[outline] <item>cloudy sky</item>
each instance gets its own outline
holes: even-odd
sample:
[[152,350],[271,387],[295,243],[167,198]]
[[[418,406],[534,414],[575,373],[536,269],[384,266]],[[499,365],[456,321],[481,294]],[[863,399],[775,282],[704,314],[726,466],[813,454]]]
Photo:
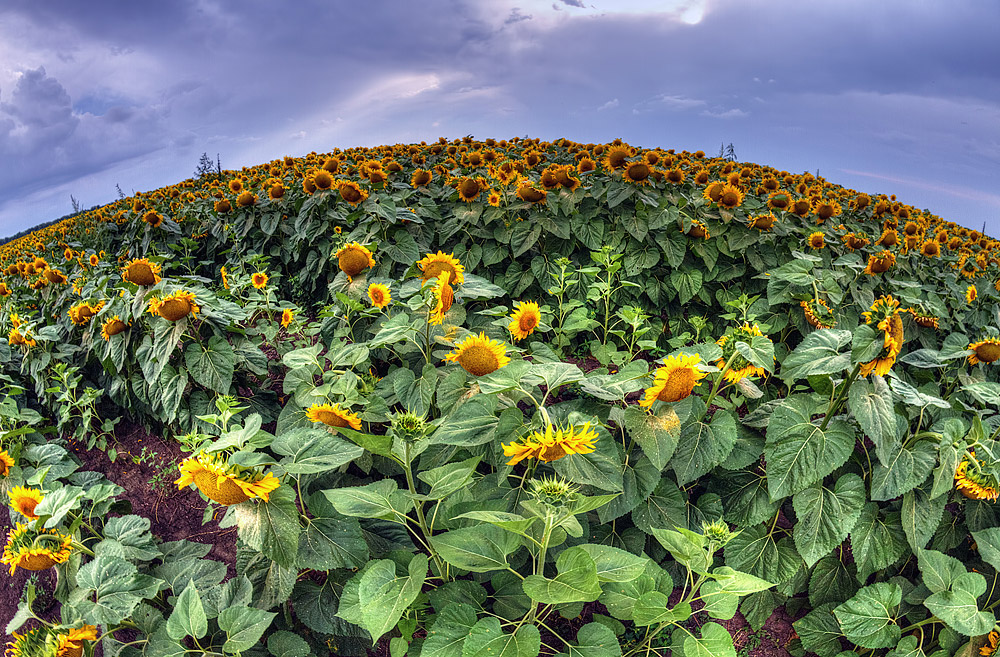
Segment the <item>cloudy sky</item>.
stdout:
[[633,145],[718,152],[720,143],[732,143],[739,158],[795,172],[817,171],[828,180],[866,192],[887,193],[953,221],[1000,236],[1000,4],[991,0],[649,0],[298,0],[288,3],[258,0],[168,0],[160,3],[119,0],[4,0],[0,7],[0,237],[71,212],[71,194],[86,207],[117,199],[116,184],[128,195],[190,178],[202,152],[220,155],[223,168],[237,168],[281,157],[350,146],[416,142],[472,134],[478,138],[524,136],[598,143],[620,137]]

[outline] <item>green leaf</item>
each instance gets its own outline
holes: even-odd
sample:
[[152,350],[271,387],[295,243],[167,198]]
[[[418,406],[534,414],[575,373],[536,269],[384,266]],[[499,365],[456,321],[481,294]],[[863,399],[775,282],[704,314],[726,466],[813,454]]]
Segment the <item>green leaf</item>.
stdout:
[[685,657],[737,657],[731,635],[722,625],[714,622],[709,622],[701,627],[701,638],[696,638],[689,633],[683,640],[683,648]]
[[[396,576],[394,561],[386,560],[373,561],[350,582],[357,582],[356,592],[358,599],[357,610],[347,615],[339,610],[338,615],[352,622],[356,622],[369,632],[375,642],[396,625],[403,614],[416,599],[426,579],[428,561],[426,555],[417,554],[410,560],[407,577]],[[341,605],[350,604],[346,586],[341,601]]]
[[920,485],[932,471],[936,462],[936,449],[934,443],[928,440],[920,440],[910,448],[898,443],[888,456],[885,464],[876,463],[872,472],[870,488],[871,500],[884,501],[894,499]]
[[726,520],[742,527],[748,527],[759,524],[775,515],[780,503],[771,501],[768,493],[766,477],[752,471],[736,471],[725,475],[718,483],[723,487],[721,491]]
[[822,329],[808,334],[796,348],[782,360],[780,374],[781,378],[788,383],[815,375],[835,374],[842,372],[850,367],[850,354],[840,350],[851,341],[851,331],[831,329]]
[[556,460],[552,464],[557,474],[574,483],[591,485],[606,491],[619,492],[623,490],[622,467],[615,443],[603,427],[596,427],[599,438],[595,443],[596,451],[586,454],[572,454]]
[[652,534],[655,527],[664,527],[687,526],[687,498],[670,478],[664,477],[659,480],[654,491],[632,511],[632,520],[639,529],[648,534]]
[[901,629],[896,623],[896,612],[903,596],[899,584],[884,582],[874,584],[863,588],[849,600],[836,607],[833,611],[846,637],[858,646],[875,649],[892,647],[897,643],[901,635]]
[[185,350],[185,362],[188,372],[197,383],[221,394],[228,394],[232,383],[235,364],[235,355],[232,347],[226,339],[217,335],[210,337],[206,344],[195,342],[190,343]]
[[127,558],[136,560],[149,561],[160,556],[160,550],[157,548],[150,530],[151,520],[135,515],[127,515],[109,519],[106,523],[104,529],[104,538],[117,541],[122,547]]
[[278,435],[270,446],[273,451],[286,457],[281,461],[281,465],[289,474],[318,474],[338,468],[362,456],[364,449],[329,433],[324,429],[309,428],[307,429],[295,429]]
[[642,574],[649,563],[649,559],[644,556],[637,556],[624,550],[606,545],[584,544],[577,547],[587,553],[594,561],[598,582],[626,582],[634,580]]
[[794,495],[793,505],[798,521],[793,528],[793,537],[797,550],[809,567],[828,554],[846,538],[858,520],[866,499],[864,482],[859,475],[849,473],[840,477],[833,489],[829,489],[820,482]]
[[447,563],[462,569],[474,572],[486,572],[508,568],[507,556],[520,546],[520,540],[516,535],[488,523],[471,527],[453,530],[432,536],[430,540],[433,548]]
[[748,573],[764,580],[778,584],[785,582],[797,573],[802,561],[789,537],[776,541],[766,527],[759,525],[743,530],[732,538],[725,548],[725,561],[727,565],[739,571]]
[[622,653],[620,644],[614,632],[610,628],[599,622],[591,622],[580,628],[576,636],[576,645],[571,645],[568,649],[570,657],[621,657]]
[[[955,631],[968,636],[977,636],[986,634],[994,627],[996,620],[993,614],[978,610],[977,596],[967,591],[961,590],[953,591],[940,591],[933,594],[924,601],[924,605],[936,616],[942,620]],[[982,581],[982,589],[980,594],[986,591],[986,581],[979,575]],[[967,573],[971,575],[978,575],[974,573]]]
[[636,599],[632,611],[632,621],[639,626],[647,626],[667,622],[682,622],[688,619],[692,614],[691,604],[685,602],[681,602],[674,606],[670,605],[668,596],[660,591],[651,591],[642,594]]
[[468,604],[460,603],[453,603],[442,608],[429,631],[420,653],[420,657],[461,657],[463,645],[471,630],[477,621],[477,616],[474,608]]
[[440,500],[469,484],[481,457],[474,457],[457,463],[451,463],[418,473],[418,478],[431,486],[431,491],[420,498],[430,500]]
[[531,624],[520,625],[513,634],[507,634],[502,631],[500,621],[495,617],[481,619],[471,628],[462,649],[462,657],[536,657],[540,649],[540,635],[537,627]]
[[511,234],[510,244],[513,252],[512,256],[516,258],[530,249],[537,242],[542,230],[541,225],[531,222],[523,221],[515,224]]
[[630,406],[625,409],[624,416],[625,426],[633,439],[639,444],[643,451],[657,469],[662,470],[669,461],[677,446],[681,427],[681,423],[675,411],[669,408],[661,411],[656,415],[649,414],[637,406]]
[[963,385],[960,389],[969,393],[978,401],[986,405],[994,408],[1000,405],[1000,384],[991,382],[976,382]]
[[852,362],[856,364],[861,363],[869,362],[875,359],[881,352],[884,347],[884,339],[882,335],[878,333],[870,326],[863,324],[855,329],[852,339]]
[[771,582],[747,573],[737,571],[727,566],[719,566],[712,571],[711,577],[721,586],[721,590],[732,593],[739,596],[743,596],[768,589],[774,586]]
[[452,413],[442,418],[437,429],[431,434],[429,439],[432,444],[471,446],[492,442],[499,419],[495,413],[497,398],[491,395],[480,395],[471,399],[460,406]]
[[322,493],[314,493],[308,500],[308,509],[315,517],[311,518],[304,531],[300,534],[298,552],[296,563],[300,568],[309,568],[317,570],[328,570],[336,568],[361,568],[368,560],[368,546],[364,539],[359,521],[355,518],[340,516]]
[[848,399],[848,407],[859,423],[864,432],[876,444],[876,453],[883,465],[893,449],[898,443],[896,432],[896,416],[894,411],[891,391],[888,385],[881,376],[873,375],[871,383],[863,378],[856,380],[849,390]]
[[374,518],[397,521],[412,507],[407,498],[407,494],[398,490],[396,482],[391,479],[383,479],[364,486],[346,487],[321,491],[339,513],[348,516],[366,518]]
[[506,512],[492,511],[470,511],[457,516],[456,518],[466,518],[491,524],[513,533],[520,535],[525,535],[529,527],[540,519],[536,516],[526,518],[518,514]]
[[564,550],[559,555],[556,562],[557,574],[553,580],[540,575],[529,575],[522,583],[523,590],[533,601],[545,604],[560,604],[574,602],[590,602],[596,600],[602,592],[599,584],[595,562],[584,549],[578,546]]
[[830,555],[817,562],[813,568],[808,587],[810,603],[815,607],[828,603],[838,604],[847,600],[855,594],[859,588],[854,576],[847,564],[835,555]]
[[71,593],[70,600],[75,608],[86,621],[92,624],[116,624],[131,614],[143,599],[153,597],[161,587],[164,581],[144,574],[138,574],[136,566],[122,559],[110,556],[99,555],[92,560],[81,566],[76,577],[78,588]]
[[858,571],[857,576],[859,581],[864,582],[871,573],[882,570],[894,563],[908,551],[906,538],[899,520],[899,514],[888,513],[883,515],[875,503],[869,502],[864,507],[857,523],[851,533],[851,545]]
[[978,547],[979,552],[982,558],[1000,573],[1000,527],[989,527],[979,531],[972,532],[972,536]]
[[920,550],[917,552],[918,566],[922,575],[924,585],[933,593],[950,590],[954,582],[961,576],[967,573],[966,568],[958,559],[935,550]]
[[295,494],[289,486],[280,486],[270,493],[268,501],[247,502],[234,507],[240,538],[252,547],[284,567],[294,566],[298,549],[300,529],[298,511],[295,500]]
[[208,620],[199,593],[193,582],[189,582],[183,592],[177,597],[171,613],[166,622],[167,633],[172,639],[179,640],[186,636],[190,636],[197,639],[203,637],[208,631]]
[[231,654],[245,651],[256,645],[277,614],[246,606],[237,606],[224,609],[220,612],[218,620],[220,629],[227,633],[227,639],[223,647],[224,651]]
[[707,574],[708,570],[711,565],[711,556],[704,546],[704,538],[687,530],[679,531],[654,527],[651,532],[657,540],[673,557],[676,561],[699,574]]
[[529,373],[542,379],[547,388],[549,394],[554,393],[560,386],[578,382],[584,379],[586,375],[574,364],[561,362],[541,363],[533,363]]
[[765,447],[769,493],[772,500],[777,500],[803,490],[832,472],[847,461],[854,448],[854,432],[848,424],[839,420],[832,420],[824,431],[811,421],[811,416],[818,411],[813,397],[806,395],[792,395],[776,408],[768,424]]
[[675,269],[670,276],[670,283],[673,289],[677,290],[679,301],[682,305],[687,303],[701,290],[703,282],[703,276],[701,271],[697,269]]
[[793,623],[793,628],[799,636],[805,649],[821,657],[834,657],[840,653],[842,648],[839,638],[842,634],[839,624],[832,611],[834,604],[825,604],[812,610],[802,618]]
[[739,601],[739,596],[731,592],[725,590],[721,584],[715,581],[710,580],[703,583],[698,593],[705,605],[702,610],[714,619],[725,620],[731,620],[738,609]]
[[941,496],[931,499],[929,493],[923,488],[916,488],[904,494],[900,511],[902,526],[908,542],[914,552],[918,552],[925,547],[935,532],[942,518],[947,500],[946,496]]
[[736,444],[737,427],[735,418],[729,411],[716,411],[709,424],[700,421],[687,423],[683,428],[670,464],[677,476],[678,485],[683,486],[700,477],[722,463]]
[[55,490],[46,492],[42,500],[35,508],[35,515],[41,517],[50,516],[44,524],[44,528],[51,528],[58,524],[67,514],[80,506],[79,500],[85,495],[81,487],[65,485]]
[[773,372],[775,363],[774,348],[773,342],[765,336],[752,336],[750,342],[740,340],[735,343],[736,350],[747,360],[752,364],[756,366],[764,369],[768,372]]

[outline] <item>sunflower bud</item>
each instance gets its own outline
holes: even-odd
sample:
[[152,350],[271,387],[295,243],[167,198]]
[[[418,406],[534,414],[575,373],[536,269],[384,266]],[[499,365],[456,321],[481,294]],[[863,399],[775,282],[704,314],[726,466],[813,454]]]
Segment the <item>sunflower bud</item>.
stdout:
[[533,499],[539,503],[554,509],[562,508],[571,505],[577,501],[579,488],[556,476],[533,479],[529,485],[529,493]]
[[414,413],[408,411],[403,413],[396,413],[393,417],[391,424],[391,431],[395,436],[408,443],[415,443],[424,437],[428,431],[428,426],[424,418]]
[[725,546],[734,536],[725,522],[721,519],[716,521],[702,523],[702,531],[703,535],[720,548]]

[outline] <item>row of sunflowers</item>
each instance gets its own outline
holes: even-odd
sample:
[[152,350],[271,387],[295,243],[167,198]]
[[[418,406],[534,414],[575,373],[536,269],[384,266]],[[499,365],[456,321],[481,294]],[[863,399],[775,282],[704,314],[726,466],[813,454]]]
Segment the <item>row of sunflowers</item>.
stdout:
[[[997,241],[887,197],[856,193],[820,179],[693,153],[610,144],[468,139],[309,154],[186,182],[112,203],[11,242],[0,251],[4,378],[2,479],[15,523],[2,557],[12,570],[57,571],[60,623],[37,617],[30,586],[11,625],[10,655],[76,655],[100,642],[106,654],[363,654],[378,643],[395,656],[585,654],[625,657],[677,649],[686,657],[736,657],[726,623],[739,613],[758,631],[779,607],[797,619],[789,652],[832,657],[850,649],[948,657],[964,650],[996,650],[994,581],[1000,565],[1000,524],[994,505],[1000,490],[1000,389],[992,364],[1000,358]],[[125,511],[115,498],[127,494],[98,473],[81,473],[59,441],[68,435],[101,449],[105,420],[121,415],[178,439],[189,453],[175,479],[180,495],[203,495],[239,532],[236,576],[228,579],[199,543],[157,541],[147,520]]]

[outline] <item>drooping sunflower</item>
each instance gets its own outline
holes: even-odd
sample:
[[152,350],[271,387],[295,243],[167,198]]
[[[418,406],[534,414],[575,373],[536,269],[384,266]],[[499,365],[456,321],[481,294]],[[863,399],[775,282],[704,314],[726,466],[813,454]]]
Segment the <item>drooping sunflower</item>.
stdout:
[[956,490],[967,498],[977,500],[985,500],[996,501],[1000,495],[1000,482],[995,474],[986,471],[982,460],[977,458],[972,450],[971,457],[967,454],[957,467],[954,478]]
[[95,306],[87,303],[81,303],[72,306],[67,312],[73,323],[79,326],[87,324],[96,313],[103,307],[103,302]]
[[228,272],[226,267],[222,266],[220,270],[221,279],[222,283],[224,289],[229,290],[228,277]]
[[469,373],[475,376],[482,376],[493,372],[509,364],[510,359],[506,354],[506,349],[504,343],[487,338],[482,331],[478,336],[474,334],[457,343],[454,350],[445,357],[445,361],[458,363]]
[[772,192],[768,195],[767,206],[773,210],[787,210],[791,205],[792,201],[792,197],[787,191],[780,189]]
[[112,336],[120,334],[127,329],[129,325],[122,321],[117,314],[103,322],[101,333],[102,337],[105,341],[109,341]]
[[732,358],[730,368],[726,371],[724,376],[725,380],[734,383],[751,376],[764,376],[768,371],[761,367],[757,367],[740,354],[736,348],[738,342],[750,343],[754,336],[764,336],[759,327],[755,324],[744,323],[733,331],[732,334],[723,335],[717,340],[717,344],[722,347],[723,355],[715,363],[718,368],[724,369],[727,362]]
[[201,453],[183,461],[179,466],[182,475],[174,482],[180,490],[193,484],[212,501],[225,506],[242,503],[256,496],[268,502],[270,493],[280,486],[279,480],[271,473],[264,475],[255,468],[245,468],[229,464],[225,455],[219,453],[211,454]]
[[886,250],[883,250],[876,254],[869,255],[868,263],[863,273],[873,276],[877,274],[881,274],[886,272],[896,264],[896,258],[894,254]]
[[711,203],[718,203],[726,184],[720,181],[715,181],[708,184],[702,192],[702,197]]
[[868,325],[874,325],[883,332],[883,347],[880,353],[872,360],[862,364],[860,370],[860,376],[865,377],[869,376],[873,371],[880,376],[885,376],[891,369],[901,350],[904,339],[903,323],[900,314],[899,301],[890,296],[883,296],[876,300],[869,311],[862,313]]
[[368,191],[363,189],[356,183],[352,181],[342,181],[338,187],[341,197],[351,205],[357,205],[368,198]]
[[1000,633],[996,630],[992,630],[987,637],[986,642],[979,650],[979,655],[982,657],[993,657],[997,652],[998,646],[998,642],[1000,642]]
[[672,402],[680,401],[690,396],[696,386],[701,385],[700,380],[708,375],[695,367],[702,361],[697,354],[692,356],[671,356],[665,359],[663,366],[657,369],[652,386],[646,389],[644,398],[639,402],[640,406],[648,408],[652,406],[655,401]]
[[547,198],[547,191],[539,188],[526,178],[522,178],[516,191],[516,196],[523,201],[538,204],[542,203]]
[[773,213],[768,213],[755,216],[750,219],[748,223],[748,228],[755,228],[762,232],[771,230],[777,220]]
[[49,282],[55,284],[66,284],[68,279],[60,270],[50,268],[45,270],[44,275]]
[[283,328],[287,328],[291,324],[294,319],[294,312],[290,309],[287,308],[282,311],[282,315],[280,323]]
[[425,186],[431,183],[433,179],[433,171],[417,168],[419,169],[415,169],[411,177],[411,186],[416,187],[420,187]]
[[476,179],[472,177],[463,177],[457,181],[456,187],[460,199],[465,202],[470,203],[475,200],[484,189]]
[[623,172],[623,180],[634,183],[641,185],[648,185],[651,172],[651,167],[645,162],[633,162],[626,165]]
[[389,305],[391,301],[391,293],[389,287],[383,284],[373,283],[368,288],[367,294],[372,306],[381,309]]
[[0,282],[0,295],[5,297],[11,295],[11,290],[7,286],[5,282]]
[[884,230],[876,244],[886,248],[891,248],[899,243],[899,234],[895,229],[889,228],[884,229]]
[[213,202],[213,207],[215,212],[222,214],[229,213],[232,209],[232,205],[228,199],[221,199]]
[[84,625],[80,628],[67,628],[62,630],[56,631],[56,650],[55,657],[82,657],[84,645],[84,641],[96,641],[98,637],[96,630],[96,626],[90,625]]
[[803,309],[804,315],[807,322],[812,326],[818,329],[834,328],[836,325],[836,319],[825,300],[812,298],[808,300],[801,301],[800,305]]
[[742,205],[744,198],[744,192],[737,187],[731,184],[726,184],[722,190],[718,200],[718,206],[730,209],[734,209]]
[[357,242],[352,242],[344,246],[335,253],[338,263],[339,268],[347,275],[348,279],[352,279],[360,273],[366,268],[375,266],[375,263],[372,252],[366,247]]
[[68,560],[72,553],[72,536],[64,535],[53,529],[36,529],[34,523],[17,523],[16,527],[9,532],[0,562],[9,566],[9,574],[13,575],[18,567],[31,571],[44,570]]
[[824,233],[820,231],[817,231],[810,234],[807,241],[809,247],[815,250],[819,250],[825,248],[825,238]]
[[237,207],[243,208],[251,206],[256,204],[257,198],[255,194],[249,190],[245,190],[237,196],[236,203]]
[[979,363],[992,363],[1000,359],[1000,340],[993,338],[987,338],[971,344],[966,348],[975,352],[967,357],[970,365],[975,365]]
[[813,208],[813,213],[816,215],[818,224],[826,220],[839,215],[842,213],[842,208],[836,201],[832,200],[822,199],[817,202]]
[[163,216],[158,213],[154,211],[148,211],[143,215],[142,220],[153,228],[157,228],[161,226],[163,221]]
[[812,204],[810,200],[806,198],[800,198],[791,202],[788,210],[792,213],[800,217],[806,217],[812,210]]
[[135,259],[128,262],[122,272],[122,279],[135,285],[142,286],[151,286],[160,282],[161,268],[159,264],[151,262],[145,258]]
[[849,232],[842,237],[845,245],[849,251],[853,252],[868,246],[870,240],[862,235],[855,234],[854,232]]
[[279,181],[272,183],[268,188],[268,196],[270,200],[277,201],[283,198],[286,192],[286,187]]
[[360,419],[357,415],[346,409],[342,409],[338,404],[330,404],[313,404],[306,412],[307,418],[314,423],[322,423],[332,427],[349,427],[355,430],[360,430],[362,425]]
[[577,427],[570,425],[565,428],[549,424],[544,431],[535,431],[518,441],[502,445],[504,455],[511,458],[506,465],[514,465],[527,458],[533,458],[545,462],[552,462],[571,454],[591,454],[596,448],[594,443],[599,437],[589,422]]
[[450,273],[443,270],[436,280],[433,292],[435,305],[430,314],[428,320],[431,325],[438,325],[442,323],[445,315],[450,309],[454,301],[454,289],[449,283]]
[[0,477],[5,477],[9,475],[11,469],[15,464],[14,460],[5,449],[0,452]]
[[709,239],[711,235],[706,225],[698,219],[692,219],[690,228],[686,234],[690,237],[697,239]]
[[267,274],[263,272],[255,272],[251,277],[251,282],[253,287],[257,289],[263,289],[267,285],[269,278]]
[[435,254],[428,254],[421,260],[416,263],[422,273],[422,278],[424,282],[437,277],[444,271],[450,272],[450,282],[454,285],[460,285],[464,283],[464,268],[453,254],[446,254],[439,251]]
[[150,300],[148,310],[151,314],[156,314],[172,322],[176,322],[191,314],[197,314],[201,310],[193,293],[182,290],[178,290],[161,299],[154,297]]
[[975,285],[969,285],[966,291],[965,297],[967,304],[971,304],[975,302],[978,296],[977,289]]
[[514,341],[519,341],[524,339],[533,333],[535,329],[539,326],[541,318],[539,305],[535,302],[520,302],[510,315],[510,321],[508,328]]
[[908,309],[913,317],[916,324],[921,327],[937,329],[939,328],[939,317],[929,314],[925,314],[919,309],[912,307]]

